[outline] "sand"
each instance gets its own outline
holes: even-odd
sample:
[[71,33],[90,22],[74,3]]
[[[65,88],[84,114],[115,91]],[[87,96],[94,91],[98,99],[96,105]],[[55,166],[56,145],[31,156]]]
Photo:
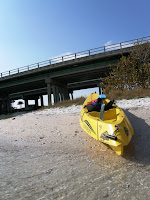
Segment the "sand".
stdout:
[[81,106],[71,106],[67,108],[60,108],[50,109],[28,113],[4,120],[0,120],[0,156],[1,160],[0,169],[0,200],[7,199],[15,200],[20,199],[71,199],[87,199],[138,199],[150,199],[150,139],[150,98],[116,101],[117,105],[123,108],[134,129],[135,134],[132,139],[129,145],[125,148],[124,155],[120,157],[106,145],[95,140],[85,133],[81,128],[79,122],[79,115],[81,110]]

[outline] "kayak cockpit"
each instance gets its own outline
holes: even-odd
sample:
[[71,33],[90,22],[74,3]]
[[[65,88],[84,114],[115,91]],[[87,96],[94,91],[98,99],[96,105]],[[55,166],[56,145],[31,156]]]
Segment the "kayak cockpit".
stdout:
[[[110,123],[110,121],[113,122],[120,121],[123,116],[122,117],[123,113],[120,109],[116,108],[111,108],[113,109],[110,109],[106,111],[104,111],[103,115],[103,119],[102,121],[106,123]],[[89,112],[88,114],[90,118],[90,116],[93,118],[98,120],[99,119],[100,121],[100,112],[94,111],[93,112]]]

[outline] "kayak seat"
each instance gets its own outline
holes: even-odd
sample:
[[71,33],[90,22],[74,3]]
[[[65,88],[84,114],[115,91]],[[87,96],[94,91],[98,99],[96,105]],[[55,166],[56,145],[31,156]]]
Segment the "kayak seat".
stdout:
[[[106,111],[104,111],[104,116],[103,121],[112,120],[116,120],[117,119],[116,110],[117,109],[110,109]],[[100,118],[100,112],[94,111],[90,112],[88,112],[91,117],[96,118]]]
[[95,111],[93,111],[88,114],[95,118],[99,118],[99,112]]
[[104,112],[104,120],[103,118],[104,122],[106,120],[116,120],[117,119],[116,110],[117,109],[110,109]]

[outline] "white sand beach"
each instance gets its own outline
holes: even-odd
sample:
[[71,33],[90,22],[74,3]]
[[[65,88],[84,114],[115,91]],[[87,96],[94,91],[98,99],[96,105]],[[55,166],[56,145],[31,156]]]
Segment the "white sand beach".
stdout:
[[93,139],[82,130],[79,123],[79,115],[81,110],[81,106],[72,106],[65,108],[53,108],[19,115],[12,118],[0,120],[0,156],[1,160],[0,171],[0,200],[7,199],[13,200],[22,199],[53,199],[63,199],[74,200],[95,199],[149,199],[150,197],[150,145],[150,97],[137,99],[116,101],[116,104],[124,110],[134,129],[134,135],[129,145],[125,149],[123,157],[117,155],[107,146]]

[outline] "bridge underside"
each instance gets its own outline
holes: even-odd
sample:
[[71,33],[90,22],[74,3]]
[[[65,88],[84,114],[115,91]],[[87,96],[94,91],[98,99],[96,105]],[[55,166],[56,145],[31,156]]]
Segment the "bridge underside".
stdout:
[[94,55],[82,58],[79,58],[75,60],[66,61],[60,64],[60,63],[50,66],[46,66],[38,69],[20,73],[6,77],[0,79],[0,113],[6,113],[12,111],[11,102],[12,100],[23,99],[25,102],[25,106],[27,110],[29,107],[28,100],[35,100],[35,108],[38,108],[38,99],[41,98],[41,106],[43,106],[43,95],[48,95],[48,104],[51,105],[52,103],[52,95],[55,103],[62,101],[67,100],[71,97],[73,98],[73,91],[83,89],[95,87],[100,87],[100,78],[106,76],[110,70],[110,66],[116,66],[119,60],[122,55],[128,55],[129,49],[131,48],[127,48],[126,51],[119,50],[115,50],[104,54]]

